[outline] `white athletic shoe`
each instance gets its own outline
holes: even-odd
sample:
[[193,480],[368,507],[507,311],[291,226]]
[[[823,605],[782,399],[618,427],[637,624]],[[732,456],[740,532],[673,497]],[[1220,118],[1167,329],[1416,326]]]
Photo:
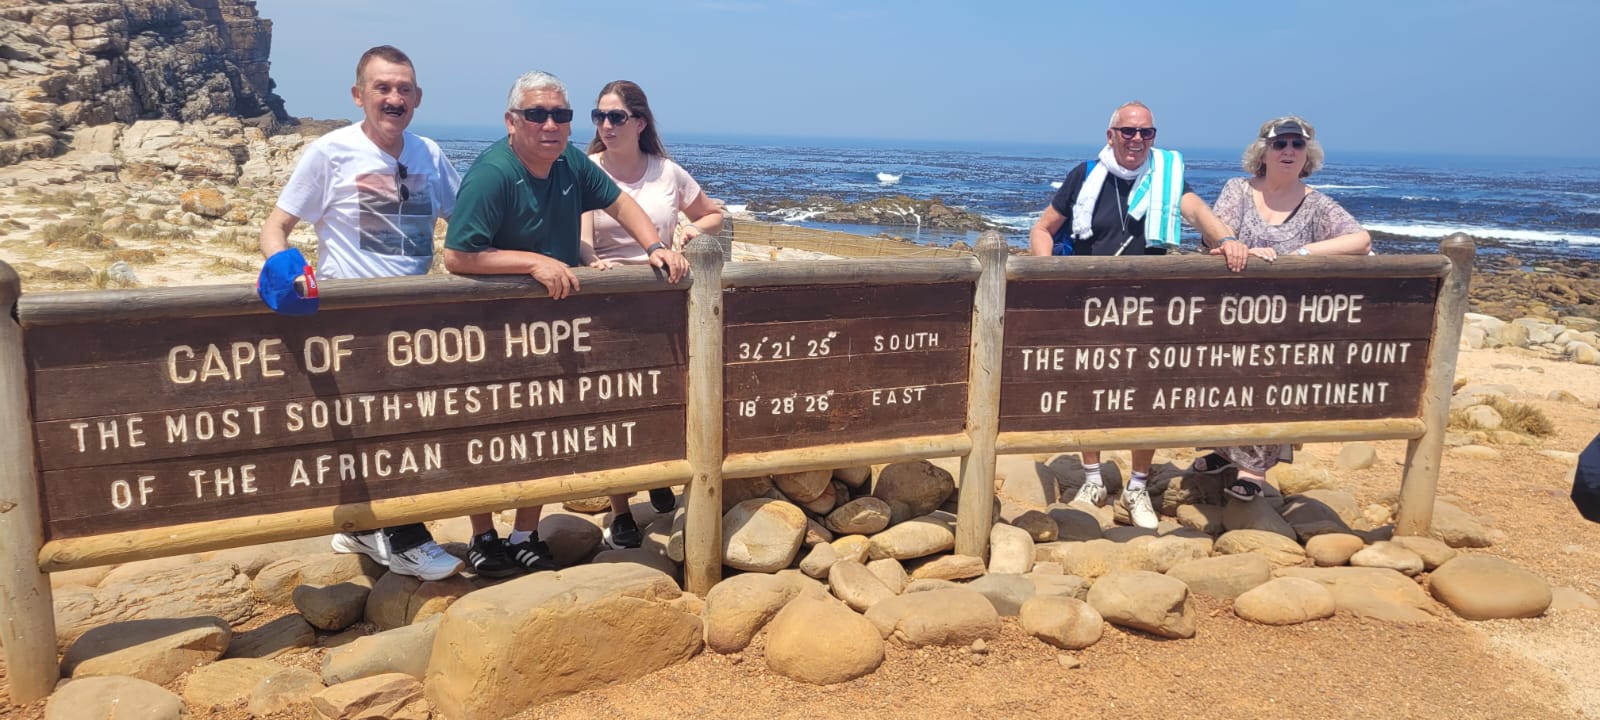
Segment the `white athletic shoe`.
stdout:
[[351,533],[337,533],[333,535],[330,543],[333,550],[339,553],[360,553],[368,556],[380,564],[386,566],[390,565],[390,559],[386,539],[382,530],[376,532],[355,534]]
[[391,556],[390,570],[399,574],[413,576],[425,581],[433,581],[445,579],[459,572],[464,566],[462,561],[446,552],[436,542],[430,541],[415,548]]
[[1107,496],[1107,492],[1103,484],[1086,482],[1080,488],[1072,502],[1080,502],[1097,507],[1104,505]]
[[1158,524],[1158,516],[1153,510],[1147,489],[1125,489],[1121,496],[1122,501],[1128,512],[1135,526],[1146,529],[1155,529]]

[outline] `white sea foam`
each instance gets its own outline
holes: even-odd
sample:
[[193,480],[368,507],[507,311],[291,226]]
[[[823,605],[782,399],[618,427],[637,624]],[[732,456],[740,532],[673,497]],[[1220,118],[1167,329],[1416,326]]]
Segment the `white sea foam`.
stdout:
[[1011,215],[987,213],[982,216],[992,222],[1007,228],[1023,230],[1030,229],[1038,214],[1018,215]]
[[730,214],[740,216],[748,214],[748,208],[747,204],[725,204],[724,209]]
[[1482,226],[1423,224],[1380,224],[1363,224],[1368,230],[1421,238],[1441,238],[1459,231],[1475,237],[1490,238],[1527,243],[1558,243],[1563,242],[1586,245],[1600,245],[1600,236],[1576,233],[1528,230]]
[[1059,190],[1063,186],[1063,181],[1052,181],[1050,184],[1053,189]]
[[803,222],[817,215],[827,212],[830,208],[790,208],[774,211],[771,215],[782,222],[792,222],[794,223]]
[[1308,184],[1309,186],[1319,190],[1368,190],[1385,189],[1389,186],[1367,185],[1351,185],[1329,184]]
[[1401,198],[1404,201],[1439,201],[1439,198],[1431,196],[1424,196],[1402,195]]
[[885,172],[878,172],[876,175],[877,179],[881,185],[894,185],[899,183],[903,175],[904,174],[893,174]]

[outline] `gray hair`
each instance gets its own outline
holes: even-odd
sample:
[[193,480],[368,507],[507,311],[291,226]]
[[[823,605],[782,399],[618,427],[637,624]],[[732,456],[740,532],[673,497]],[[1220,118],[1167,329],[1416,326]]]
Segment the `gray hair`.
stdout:
[[508,95],[507,110],[512,111],[520,109],[520,105],[524,94],[531,91],[551,89],[561,93],[564,98],[567,94],[566,87],[558,77],[544,71],[535,70],[524,73],[517,78]]
[[1122,110],[1132,107],[1141,108],[1151,115],[1153,122],[1153,111],[1141,101],[1133,100],[1118,106],[1113,112],[1108,121],[1108,129],[1112,128],[1117,126],[1118,118]]
[[1246,172],[1258,177],[1264,176],[1266,164],[1264,159],[1270,142],[1265,136],[1274,128],[1281,124],[1291,121],[1298,123],[1304,130],[1306,160],[1299,174],[1300,179],[1308,177],[1323,166],[1325,154],[1321,145],[1315,138],[1315,129],[1310,123],[1297,116],[1290,115],[1272,119],[1262,125],[1255,140],[1245,148],[1242,158],[1242,167]]

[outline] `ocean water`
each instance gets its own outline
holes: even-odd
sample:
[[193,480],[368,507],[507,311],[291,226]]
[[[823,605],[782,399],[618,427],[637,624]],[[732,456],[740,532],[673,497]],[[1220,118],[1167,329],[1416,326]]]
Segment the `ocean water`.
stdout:
[[[711,195],[740,210],[754,203],[828,196],[851,202],[898,194],[920,199],[934,198],[981,214],[1002,226],[1009,242],[1026,247],[1027,229],[1049,201],[1064,176],[1077,163],[1098,153],[1098,147],[999,143],[684,136],[669,139],[668,149]],[[1483,238],[1479,253],[1511,253],[1526,257],[1573,257],[1600,260],[1600,160],[1527,159],[1459,156],[1396,156],[1329,151],[1326,165],[1307,181],[1338,201],[1369,229],[1402,237],[1377,239],[1379,253],[1433,252],[1442,236],[1459,231]],[[808,219],[826,207],[812,206],[757,218],[869,235],[885,233],[929,243],[975,242],[977,233],[898,226],[828,224]],[[1241,175],[1238,150],[1184,149],[1189,184],[1210,203],[1227,179]],[[440,127],[431,133],[461,172],[497,135],[492,131]]]

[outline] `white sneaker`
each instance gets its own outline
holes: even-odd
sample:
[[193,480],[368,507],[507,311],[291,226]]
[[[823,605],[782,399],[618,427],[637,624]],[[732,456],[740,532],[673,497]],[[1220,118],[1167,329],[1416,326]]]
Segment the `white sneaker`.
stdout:
[[1121,496],[1122,502],[1127,509],[1133,522],[1138,528],[1153,529],[1158,526],[1158,516],[1153,510],[1147,489],[1125,489]]
[[330,543],[334,551],[340,553],[360,553],[370,557],[380,564],[386,566],[390,565],[390,559],[386,539],[382,530],[376,532],[356,534],[348,533],[337,533],[333,535]]
[[1097,507],[1103,505],[1107,496],[1107,492],[1103,484],[1086,482],[1080,488],[1072,502],[1080,502]]
[[460,571],[463,567],[462,561],[446,552],[435,542],[429,541],[415,548],[394,555],[391,559],[390,570],[399,574],[413,576],[425,581],[435,581],[450,577]]

